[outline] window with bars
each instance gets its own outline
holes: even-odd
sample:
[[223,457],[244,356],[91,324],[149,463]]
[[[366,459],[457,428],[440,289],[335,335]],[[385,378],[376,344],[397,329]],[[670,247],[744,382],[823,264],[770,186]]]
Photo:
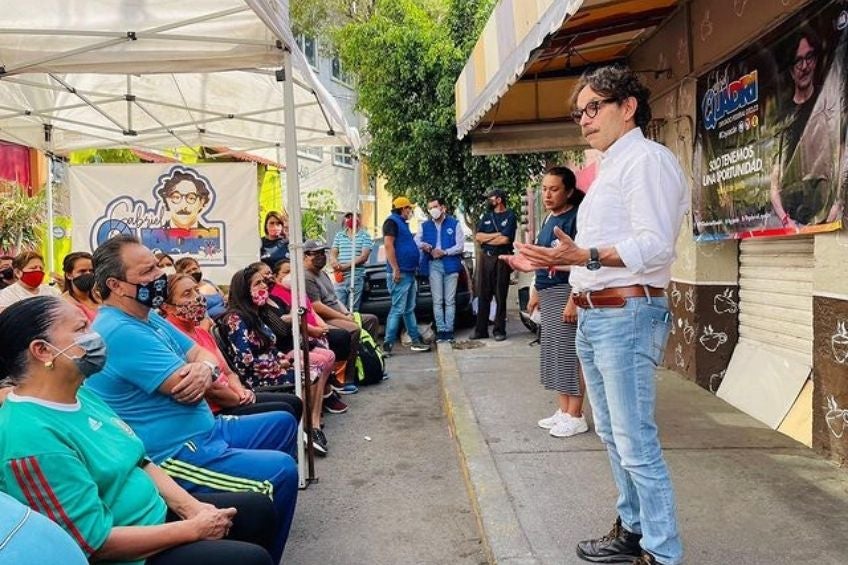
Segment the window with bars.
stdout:
[[302,146],[298,148],[298,155],[301,157],[306,159],[320,162],[323,161],[324,153],[323,148],[318,146]]
[[354,164],[352,150],[350,146],[335,146],[333,149],[333,164],[337,166],[349,168],[353,168]]

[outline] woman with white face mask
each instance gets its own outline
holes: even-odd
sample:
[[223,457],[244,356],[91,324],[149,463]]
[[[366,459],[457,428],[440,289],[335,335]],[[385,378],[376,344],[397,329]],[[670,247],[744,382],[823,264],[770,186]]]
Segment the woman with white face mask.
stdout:
[[38,297],[11,305],[0,316],[0,364],[15,387],[0,406],[0,489],[58,523],[71,537],[89,560],[155,565],[211,564],[269,565],[273,562],[268,550],[273,544],[275,511],[269,498],[254,492],[191,496],[146,457],[141,439],[95,393],[81,385],[86,378],[102,370],[108,353],[100,335],[90,330],[88,321],[80,310],[59,297]]

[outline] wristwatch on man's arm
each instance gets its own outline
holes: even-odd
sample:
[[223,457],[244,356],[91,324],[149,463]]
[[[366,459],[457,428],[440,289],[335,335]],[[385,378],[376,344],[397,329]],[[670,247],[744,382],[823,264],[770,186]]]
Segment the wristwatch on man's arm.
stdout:
[[221,376],[221,371],[220,367],[216,364],[208,360],[204,360],[203,363],[210,368],[211,372],[211,377],[213,382],[217,380]]
[[591,271],[595,271],[599,270],[602,266],[600,260],[599,252],[597,248],[591,247],[589,250],[589,260],[586,266],[587,270]]

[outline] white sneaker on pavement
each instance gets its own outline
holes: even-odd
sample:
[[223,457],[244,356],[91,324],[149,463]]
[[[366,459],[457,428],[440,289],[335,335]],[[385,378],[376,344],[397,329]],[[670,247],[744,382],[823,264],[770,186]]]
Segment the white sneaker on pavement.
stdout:
[[584,416],[578,418],[565,414],[566,418],[561,420],[549,430],[551,436],[562,438],[569,437],[587,432],[589,428]]
[[560,409],[558,409],[552,416],[542,419],[538,421],[538,426],[544,429],[549,430],[562,420],[571,417]]

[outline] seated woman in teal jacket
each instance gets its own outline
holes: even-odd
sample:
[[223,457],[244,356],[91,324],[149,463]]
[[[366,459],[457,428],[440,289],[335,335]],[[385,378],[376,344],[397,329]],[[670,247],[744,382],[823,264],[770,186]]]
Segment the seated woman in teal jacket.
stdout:
[[[255,493],[217,494],[192,497],[146,457],[141,443],[132,430],[104,402],[81,385],[84,379],[102,369],[107,355],[104,344],[81,311],[58,297],[37,297],[18,302],[0,313],[0,366],[15,386],[0,405],[0,489],[61,526],[91,562],[127,563],[159,565],[202,564],[270,565],[273,560],[267,548],[274,547],[275,511],[269,498]],[[73,553],[61,562],[73,563]]]

